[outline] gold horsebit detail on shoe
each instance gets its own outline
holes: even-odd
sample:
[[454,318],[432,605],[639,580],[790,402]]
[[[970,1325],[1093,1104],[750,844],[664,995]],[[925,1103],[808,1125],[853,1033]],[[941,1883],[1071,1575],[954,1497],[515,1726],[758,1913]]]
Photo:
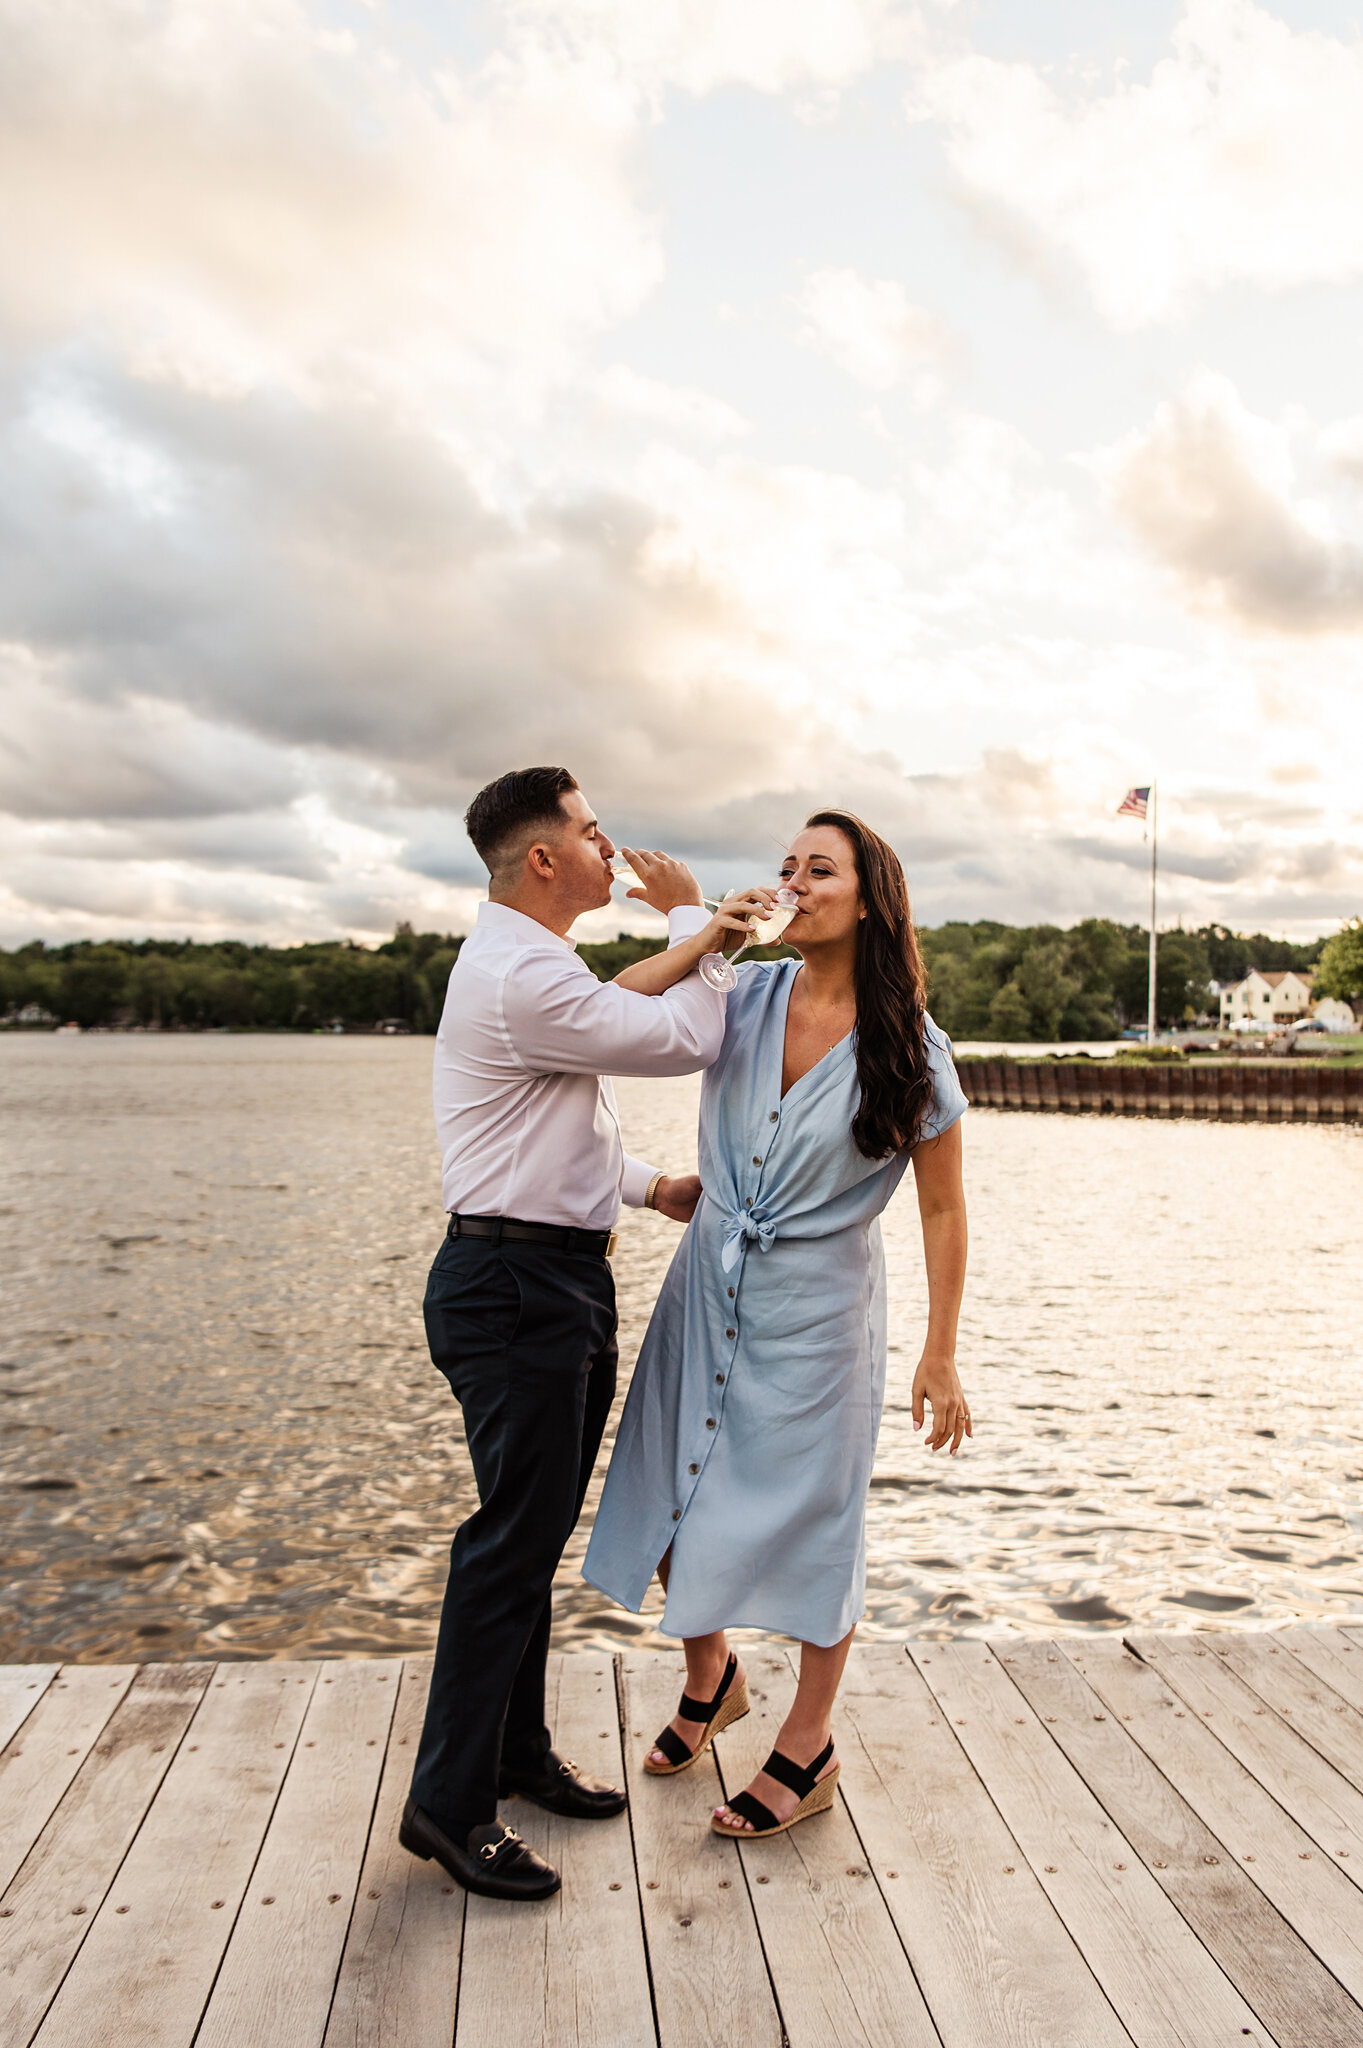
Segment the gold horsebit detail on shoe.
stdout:
[[517,1832],[508,1825],[504,1825],[502,1836],[495,1842],[482,1845],[477,1852],[480,1859],[490,1863],[508,1843],[520,1843],[522,1839]]

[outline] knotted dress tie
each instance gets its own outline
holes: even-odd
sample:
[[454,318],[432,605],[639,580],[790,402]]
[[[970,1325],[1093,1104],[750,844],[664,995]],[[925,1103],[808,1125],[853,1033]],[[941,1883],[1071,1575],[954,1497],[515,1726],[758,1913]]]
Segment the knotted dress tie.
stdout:
[[777,1236],[775,1226],[768,1222],[759,1222],[749,1213],[731,1213],[727,1219],[721,1262],[724,1272],[732,1271],[740,1259],[745,1243],[756,1242],[764,1253],[770,1249]]

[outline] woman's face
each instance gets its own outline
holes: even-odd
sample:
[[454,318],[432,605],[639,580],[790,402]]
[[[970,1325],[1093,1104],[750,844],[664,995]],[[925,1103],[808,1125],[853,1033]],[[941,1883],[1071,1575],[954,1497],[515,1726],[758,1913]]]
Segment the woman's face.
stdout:
[[852,843],[840,829],[828,825],[806,828],[793,841],[781,869],[781,883],[794,890],[799,899],[799,911],[784,934],[784,942],[803,952],[806,946],[844,943],[854,937],[862,914],[862,903]]

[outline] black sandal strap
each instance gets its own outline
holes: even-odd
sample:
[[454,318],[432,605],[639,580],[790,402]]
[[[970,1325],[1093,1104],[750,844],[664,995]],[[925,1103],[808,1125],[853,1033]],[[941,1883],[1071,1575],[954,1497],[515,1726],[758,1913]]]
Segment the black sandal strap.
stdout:
[[794,1792],[803,1800],[812,1791],[820,1774],[832,1756],[834,1745],[831,1737],[824,1748],[808,1767],[800,1766],[777,1750],[771,1753],[762,1767],[765,1774]]
[[767,1806],[748,1791],[743,1789],[726,1802],[730,1811],[740,1818],[749,1821],[757,1832],[778,1830],[780,1823],[776,1816]]
[[736,1670],[736,1654],[730,1653],[722,1679],[714,1695],[708,1702],[701,1701],[684,1692],[679,1707],[679,1717],[707,1724],[712,1719],[730,1687]]
[[654,1747],[675,1767],[680,1767],[692,1758],[693,1752],[679,1735],[669,1726],[663,1729],[656,1739]]

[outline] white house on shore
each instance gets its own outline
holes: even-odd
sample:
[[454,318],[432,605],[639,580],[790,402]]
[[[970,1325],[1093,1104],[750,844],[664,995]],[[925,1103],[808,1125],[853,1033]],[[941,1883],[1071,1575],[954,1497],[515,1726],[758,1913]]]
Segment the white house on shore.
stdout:
[[1300,1021],[1310,1013],[1313,970],[1266,971],[1250,968],[1242,980],[1222,986],[1219,996],[1220,1024],[1223,1029],[1251,1028],[1267,1030]]

